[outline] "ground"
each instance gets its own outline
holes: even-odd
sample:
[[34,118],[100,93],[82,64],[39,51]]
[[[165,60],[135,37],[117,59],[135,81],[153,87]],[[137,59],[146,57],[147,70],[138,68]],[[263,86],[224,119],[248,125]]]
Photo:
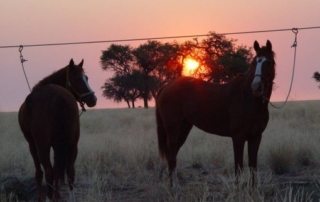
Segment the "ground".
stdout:
[[[320,141],[319,131],[320,127],[320,101],[315,101],[289,103],[284,109],[278,110],[270,108],[270,122],[263,136],[259,153],[258,182],[255,190],[248,185],[249,172],[245,171],[238,184],[234,184],[233,167],[233,155],[231,139],[208,134],[198,129],[194,128],[179,153],[178,159],[177,175],[174,188],[168,187],[168,178],[159,179],[159,170],[161,161],[158,155],[154,109],[131,109],[91,110],[81,116],[81,135],[79,145],[79,153],[76,164],[76,180],[75,197],[76,201],[318,201],[320,197],[320,149],[318,145]],[[21,133],[17,121],[17,112],[10,113],[0,113],[0,201],[32,201],[36,199],[36,188],[34,180],[34,169],[28,146]],[[65,201],[71,200],[67,186],[63,186],[60,191]],[[245,161],[247,165],[247,157],[245,151]]]

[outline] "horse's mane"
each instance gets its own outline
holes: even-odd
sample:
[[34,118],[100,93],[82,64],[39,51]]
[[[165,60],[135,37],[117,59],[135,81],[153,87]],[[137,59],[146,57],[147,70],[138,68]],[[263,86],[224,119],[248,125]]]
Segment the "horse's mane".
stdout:
[[42,86],[50,84],[55,84],[63,86],[65,86],[66,80],[66,74],[65,72],[67,67],[65,67],[61,69],[52,73],[52,74],[39,81],[33,88],[32,90],[33,90]]

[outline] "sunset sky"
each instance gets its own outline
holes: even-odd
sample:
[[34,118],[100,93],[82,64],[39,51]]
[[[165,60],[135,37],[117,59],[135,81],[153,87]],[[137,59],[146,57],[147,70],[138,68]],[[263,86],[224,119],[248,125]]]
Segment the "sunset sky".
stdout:
[[[47,1],[31,0],[0,1],[0,46],[11,45],[103,40],[181,35],[206,34],[210,31],[220,33],[257,30],[320,26],[320,0],[285,0],[281,1],[277,0],[262,1],[252,0],[228,0],[224,1],[210,0],[152,0],[80,0],[76,1],[66,0]],[[89,83],[98,96],[98,108],[126,107],[125,103],[117,104],[102,97],[101,87],[110,74],[102,70],[99,61],[101,51],[106,49],[110,44],[99,44],[45,47],[30,47],[23,50],[24,57],[28,60],[25,65],[30,82],[32,86],[45,76],[67,65],[71,57],[78,63],[83,58],[85,62],[84,66],[90,79]],[[290,99],[299,100],[320,99],[320,90],[317,83],[312,79],[313,72],[320,71],[320,29],[313,30],[301,30],[298,35],[296,74]],[[288,90],[293,60],[293,50],[291,46],[294,40],[294,35],[290,31],[283,32],[227,36],[238,39],[238,43],[252,47],[254,40],[258,40],[263,45],[268,38],[272,43],[276,54],[277,72],[275,83],[275,89],[272,96],[272,101],[280,101],[284,99]],[[16,111],[29,93],[21,68],[18,48],[0,49],[0,111]],[[122,43],[137,46],[142,42]]]

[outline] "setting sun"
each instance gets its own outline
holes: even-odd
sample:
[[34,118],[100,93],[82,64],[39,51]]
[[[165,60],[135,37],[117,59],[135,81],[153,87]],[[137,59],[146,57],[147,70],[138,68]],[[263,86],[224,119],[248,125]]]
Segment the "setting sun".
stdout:
[[194,74],[198,68],[200,64],[199,63],[199,62],[190,57],[189,57],[185,59],[184,58],[183,64],[183,68],[182,75],[185,76],[190,76]]

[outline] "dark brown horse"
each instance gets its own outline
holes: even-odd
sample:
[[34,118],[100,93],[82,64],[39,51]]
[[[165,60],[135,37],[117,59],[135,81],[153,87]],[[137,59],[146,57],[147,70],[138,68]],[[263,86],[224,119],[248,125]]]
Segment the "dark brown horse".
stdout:
[[[79,138],[80,131],[79,114],[77,103],[85,104],[90,107],[95,106],[97,99],[88,84],[88,78],[85,74],[83,68],[83,59],[79,65],[75,65],[71,58],[69,65],[61,69],[40,81],[32,90],[20,108],[19,113],[19,124],[24,135],[29,144],[29,148],[35,165],[35,176],[38,188],[39,196],[39,200],[43,199],[41,188],[43,173],[41,166],[44,170],[47,187],[47,196],[55,201],[59,196],[58,190],[60,181],[64,181],[65,173],[67,177],[70,190],[72,191],[74,182],[75,172],[74,164],[77,156],[77,145]],[[50,159],[50,151],[53,147],[54,155],[54,165],[52,166]]]
[[[243,159],[244,145],[247,140],[248,146],[249,166],[252,171],[256,171],[257,165],[257,156],[262,134],[266,127],[269,119],[268,105],[272,90],[273,82],[275,75],[275,61],[271,43],[268,39],[266,46],[261,47],[257,41],[254,42],[254,49],[256,54],[247,73],[236,78],[227,84],[220,85],[207,82],[198,79],[186,77],[182,77],[174,81],[163,88],[159,94],[156,101],[156,112],[158,139],[159,149],[161,157],[167,160],[169,172],[170,181],[172,185],[172,174],[176,166],[176,157],[180,148],[184,143],[193,125],[207,132],[223,136],[231,137],[233,142],[235,169],[236,177],[243,168]],[[254,183],[254,174],[251,179]]]

